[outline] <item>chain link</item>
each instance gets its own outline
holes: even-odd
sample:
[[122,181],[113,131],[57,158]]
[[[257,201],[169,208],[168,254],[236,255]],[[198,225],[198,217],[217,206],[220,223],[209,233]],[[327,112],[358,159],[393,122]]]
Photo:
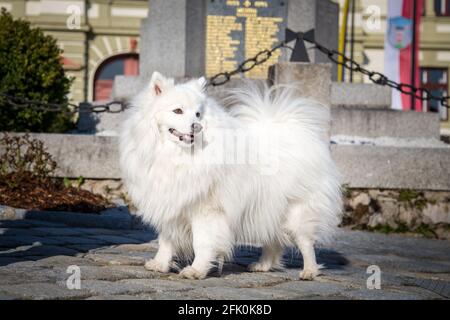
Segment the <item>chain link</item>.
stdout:
[[[329,60],[336,64],[341,65],[346,69],[366,75],[374,84],[391,87],[407,95],[413,96],[422,101],[428,101],[432,100],[439,101],[442,107],[450,108],[449,103],[450,96],[444,96],[440,97],[432,94],[428,89],[422,87],[418,88],[409,84],[398,83],[390,79],[380,72],[371,71],[366,69],[354,60],[335,50],[328,49],[315,41],[304,37],[304,33],[298,31],[296,39],[291,40],[305,41],[313,44],[315,48],[327,56]],[[119,113],[130,107],[128,104],[122,101],[113,101],[103,104],[98,104],[84,103],[79,106],[74,104],[68,103],[57,104],[30,100],[24,98],[11,96],[4,93],[0,93],[0,97],[15,109],[26,108],[32,106],[34,110],[46,112],[61,112],[73,115],[78,112],[83,113],[83,112],[100,113],[104,112],[113,113]],[[208,81],[207,86],[220,86],[230,81],[233,76],[240,73],[245,73],[266,62],[273,56],[274,52],[283,48],[294,50],[290,47],[288,47],[286,39],[270,49],[262,50],[254,56],[240,63],[236,69],[229,71],[221,72],[211,77]]]
[[36,111],[47,112],[56,112],[65,114],[69,116],[73,116],[77,113],[101,113],[105,112],[112,113],[118,113],[122,112],[130,106],[122,101],[113,101],[103,104],[96,104],[86,103],[78,105],[70,103],[63,103],[59,104],[55,103],[49,103],[41,101],[30,100],[25,98],[11,96],[0,92],[0,102],[5,102],[10,105],[14,109],[27,109],[31,107]]
[[262,50],[253,57],[246,60],[239,64],[237,68],[231,71],[223,72],[217,74],[210,78],[207,85],[210,86],[219,86],[224,84],[231,80],[231,77],[236,74],[248,72],[257,66],[262,64],[268,61],[272,56],[274,52],[286,46],[286,42],[284,41],[270,49]]
[[[373,83],[384,86],[388,86],[410,96],[415,96],[415,98],[424,101],[428,101],[432,100],[439,101],[442,107],[449,108],[449,102],[450,96],[442,96],[442,97],[433,95],[428,89],[421,87],[418,88],[409,84],[398,83],[390,79],[382,73],[368,70],[355,61],[347,57],[343,54],[335,50],[330,50],[313,41],[304,38],[305,41],[315,44],[315,48],[327,55],[330,60],[339,65],[341,65],[346,69],[361,73],[369,78]],[[341,62],[338,57],[342,58]]]
[[[390,79],[382,73],[368,70],[363,67],[357,62],[354,60],[349,58],[342,53],[335,50],[328,49],[315,41],[304,37],[304,33],[298,32],[295,40],[305,41],[314,45],[314,48],[318,50],[327,56],[329,60],[336,64],[341,65],[345,68],[354,72],[358,72],[368,77],[370,81],[378,85],[391,87],[407,95],[414,96],[418,99],[424,101],[437,100],[444,107],[449,108],[449,102],[450,96],[443,96],[441,97],[433,95],[428,89],[422,87],[418,88],[409,84],[398,83]],[[210,78],[208,85],[215,86],[220,86],[230,81],[232,76],[238,73],[244,73],[249,71],[258,65],[267,61],[272,55],[276,51],[282,48],[293,49],[287,45],[287,41],[283,41],[269,50],[264,50],[260,52],[252,58],[246,60],[240,64],[234,70],[226,72],[222,72]],[[263,54],[268,54],[261,62],[255,63]]]

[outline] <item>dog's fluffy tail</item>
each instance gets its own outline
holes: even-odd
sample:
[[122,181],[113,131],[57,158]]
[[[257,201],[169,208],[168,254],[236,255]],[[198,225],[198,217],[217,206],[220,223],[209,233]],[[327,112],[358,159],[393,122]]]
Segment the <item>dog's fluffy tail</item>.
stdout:
[[269,88],[266,83],[260,83],[245,81],[243,86],[237,88],[229,89],[227,97],[225,101],[230,108],[230,114],[244,122],[257,122],[268,121],[277,123],[297,125],[307,132],[323,137],[329,135],[330,119],[330,112],[329,107],[317,101],[308,98],[300,97],[295,84],[289,85],[276,85]]
[[279,140],[273,151],[282,165],[278,174],[282,176],[284,182],[291,180],[292,184],[286,192],[291,202],[297,201],[299,208],[295,214],[301,216],[302,223],[297,224],[307,233],[311,230],[316,230],[316,241],[323,243],[329,242],[340,221],[342,204],[341,193],[341,177],[337,168],[331,157],[329,141],[330,115],[329,107],[314,100],[301,97],[295,85],[285,86],[274,86],[270,88],[266,85],[256,85],[248,82],[245,86],[230,90],[228,101],[230,114],[246,125],[250,126],[254,123],[258,123],[266,136],[278,135]]

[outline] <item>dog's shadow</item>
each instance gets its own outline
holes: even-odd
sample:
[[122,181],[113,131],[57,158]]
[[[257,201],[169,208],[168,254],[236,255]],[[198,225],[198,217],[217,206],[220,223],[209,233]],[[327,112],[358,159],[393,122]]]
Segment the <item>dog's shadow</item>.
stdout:
[[[262,251],[261,248],[253,247],[239,247],[235,249],[233,257],[230,261],[225,262],[221,271],[217,265],[213,269],[208,276],[214,277],[218,277],[233,274],[239,274],[245,272],[249,272],[247,268],[252,263],[258,261]],[[349,260],[340,253],[336,251],[323,248],[315,249],[316,253],[317,263],[323,265],[325,270],[342,270],[349,264]],[[303,268],[303,260],[301,254],[295,248],[289,248],[285,250],[282,260],[283,269],[297,269],[299,270]],[[177,270],[172,270],[176,272],[189,264],[193,261],[177,261]]]
[[[56,256],[76,256],[85,254],[114,246],[133,244],[145,244],[157,239],[157,232],[152,228],[145,225],[138,216],[133,223],[137,229],[125,228],[121,229],[107,228],[119,222],[125,225],[128,220],[116,216],[116,222],[110,222],[110,216],[105,216],[80,213],[68,213],[52,211],[25,210],[21,219],[0,219],[0,267],[6,266],[19,262],[36,261]],[[120,206],[115,209],[126,211],[129,209]],[[58,215],[65,215],[63,223]],[[133,236],[133,232],[140,233],[137,237]]]
[[[32,231],[29,225],[31,221],[23,220],[0,220],[0,266],[4,266],[16,262],[30,260],[38,260],[57,255],[75,255],[81,253],[86,253],[94,249],[98,249],[110,246],[108,245],[77,245],[75,250],[69,245],[55,245],[51,243],[52,239],[43,239],[49,243],[44,243],[43,246],[33,246],[34,237],[27,234]],[[261,254],[261,249],[256,247],[235,247],[233,258],[225,263],[220,274],[217,267],[212,270],[211,276],[241,273],[246,272],[249,264],[258,261]],[[344,268],[349,262],[343,255],[335,251],[321,248],[316,250],[317,262],[324,265],[325,269],[338,270]],[[303,261],[301,255],[297,250],[290,248],[285,250],[282,261],[285,269],[299,269],[303,268]],[[140,239],[132,239],[134,244],[138,244],[147,243],[157,238],[156,232],[151,228],[147,228],[145,237],[140,236]],[[172,271],[176,272],[193,261],[176,261],[177,269]],[[127,239],[124,237],[124,242],[115,244],[128,244]],[[31,226],[36,229],[39,226]],[[39,221],[33,220],[35,224]],[[66,226],[69,230],[71,226]],[[73,217],[75,221],[77,217]]]

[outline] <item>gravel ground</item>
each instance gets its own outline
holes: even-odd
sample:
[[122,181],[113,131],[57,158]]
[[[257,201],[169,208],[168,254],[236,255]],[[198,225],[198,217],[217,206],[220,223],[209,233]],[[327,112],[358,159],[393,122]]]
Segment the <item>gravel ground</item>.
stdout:
[[[299,281],[298,276],[302,261],[294,250],[288,250],[284,256],[286,268],[275,272],[261,273],[248,273],[245,266],[258,258],[260,251],[255,248],[237,248],[234,260],[226,264],[221,277],[214,270],[207,279],[197,281],[181,279],[176,272],[161,274],[144,270],[144,261],[154,256],[157,248],[154,234],[150,231],[130,229],[115,229],[69,226],[63,223],[26,219],[16,220],[0,220],[0,299],[446,299],[450,298],[450,247],[448,241],[436,240],[344,230],[340,231],[333,246],[317,249],[318,261],[326,267],[316,281]],[[380,269],[380,289],[368,289],[377,283],[368,278],[373,274],[367,272],[369,266]],[[76,279],[79,270],[80,278],[78,290]]]

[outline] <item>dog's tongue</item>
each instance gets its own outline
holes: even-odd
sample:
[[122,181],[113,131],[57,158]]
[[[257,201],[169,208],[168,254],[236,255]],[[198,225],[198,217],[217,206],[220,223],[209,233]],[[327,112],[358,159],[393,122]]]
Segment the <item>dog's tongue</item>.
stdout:
[[192,134],[184,134],[179,136],[180,141],[183,141],[187,143],[192,143],[194,140],[194,135]]

